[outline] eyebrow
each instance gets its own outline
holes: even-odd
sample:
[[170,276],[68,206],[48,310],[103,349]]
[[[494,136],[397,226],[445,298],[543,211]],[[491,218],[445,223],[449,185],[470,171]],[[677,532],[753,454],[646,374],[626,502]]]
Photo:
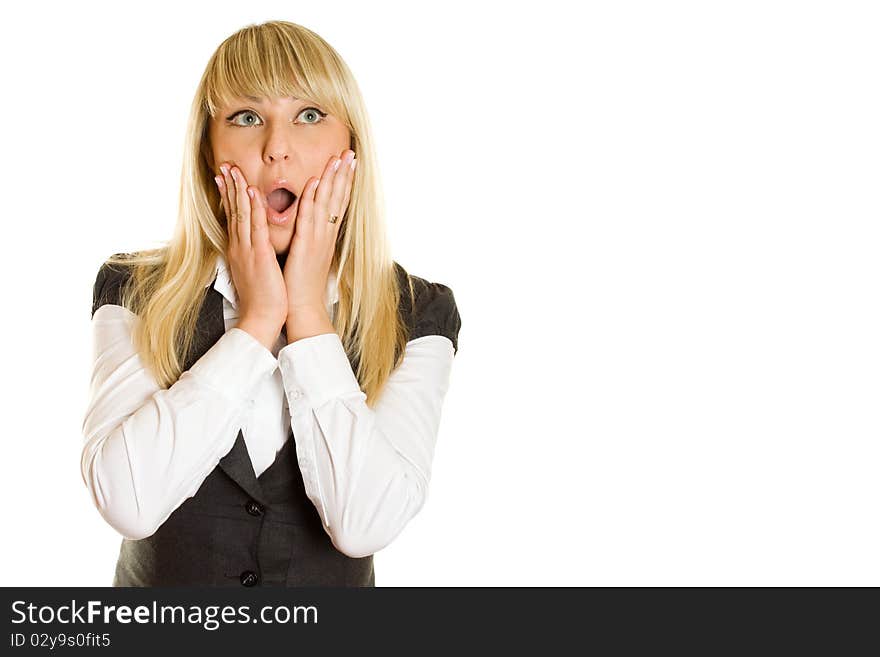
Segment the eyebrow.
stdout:
[[[264,102],[262,98],[248,95],[247,95],[243,97],[254,102],[260,103]],[[299,98],[294,96],[287,97],[293,100],[303,100]]]

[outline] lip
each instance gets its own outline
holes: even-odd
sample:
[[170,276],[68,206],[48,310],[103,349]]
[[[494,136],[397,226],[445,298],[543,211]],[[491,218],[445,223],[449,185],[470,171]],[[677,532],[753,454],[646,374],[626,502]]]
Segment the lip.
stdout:
[[[271,225],[282,226],[289,224],[297,209],[300,196],[293,192],[287,178],[286,177],[276,178],[265,188],[261,190],[263,194],[263,201],[266,207],[268,221]],[[284,187],[294,193],[296,197],[295,201],[284,212],[280,213],[276,211],[268,204],[267,197],[271,191],[280,187]]]
[[296,200],[281,214],[266,203],[267,219],[271,225],[281,226],[285,226],[289,224],[297,209],[300,198],[297,196]]

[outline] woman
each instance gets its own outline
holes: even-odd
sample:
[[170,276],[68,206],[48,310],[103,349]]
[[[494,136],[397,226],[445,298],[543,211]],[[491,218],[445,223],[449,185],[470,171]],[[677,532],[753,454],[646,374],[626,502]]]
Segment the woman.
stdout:
[[208,62],[193,102],[186,139],[178,222],[173,239],[162,249],[112,256],[98,271],[93,297],[94,361],[89,404],[83,426],[82,476],[98,511],[123,537],[113,586],[171,586],[182,585],[375,586],[372,555],[394,539],[425,502],[441,412],[461,323],[451,289],[409,274],[388,256],[377,171],[367,115],[356,82],[337,52],[316,34],[294,23],[274,21],[244,28],[224,41]]

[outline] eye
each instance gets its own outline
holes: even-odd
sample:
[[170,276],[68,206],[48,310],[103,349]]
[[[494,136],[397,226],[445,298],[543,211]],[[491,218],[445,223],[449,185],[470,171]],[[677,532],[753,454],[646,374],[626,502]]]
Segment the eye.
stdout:
[[[251,110],[240,110],[226,119],[232,121],[232,125],[239,127],[248,127],[256,125],[255,118],[246,119],[244,124],[236,122],[235,119],[240,116],[247,117],[249,116],[259,118],[257,114]],[[314,107],[309,107],[302,110],[297,117],[307,114],[316,118],[313,120],[306,121],[306,125],[314,125],[320,123],[328,114]]]
[[309,121],[309,123],[318,123],[326,117],[326,113],[322,112],[316,108],[310,107],[306,108],[300,112],[299,117],[307,113],[317,117],[314,122]]
[[[235,122],[235,118],[239,116],[246,116],[257,117],[256,113],[250,110],[244,110],[236,113],[227,119],[233,121],[233,125],[237,126],[242,127],[242,124]],[[246,122],[246,126],[254,125],[254,121],[253,120]]]

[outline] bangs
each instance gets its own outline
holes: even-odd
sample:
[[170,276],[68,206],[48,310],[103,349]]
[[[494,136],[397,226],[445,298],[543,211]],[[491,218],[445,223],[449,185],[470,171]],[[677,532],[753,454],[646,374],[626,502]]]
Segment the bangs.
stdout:
[[222,43],[209,64],[205,81],[205,95],[208,112],[214,118],[221,107],[232,105],[237,98],[257,97],[264,99],[291,97],[312,101],[335,114],[339,114],[339,99],[329,72],[334,69],[332,62],[324,61],[325,55],[306,41],[295,43],[285,31],[269,29],[265,25],[243,29]]

